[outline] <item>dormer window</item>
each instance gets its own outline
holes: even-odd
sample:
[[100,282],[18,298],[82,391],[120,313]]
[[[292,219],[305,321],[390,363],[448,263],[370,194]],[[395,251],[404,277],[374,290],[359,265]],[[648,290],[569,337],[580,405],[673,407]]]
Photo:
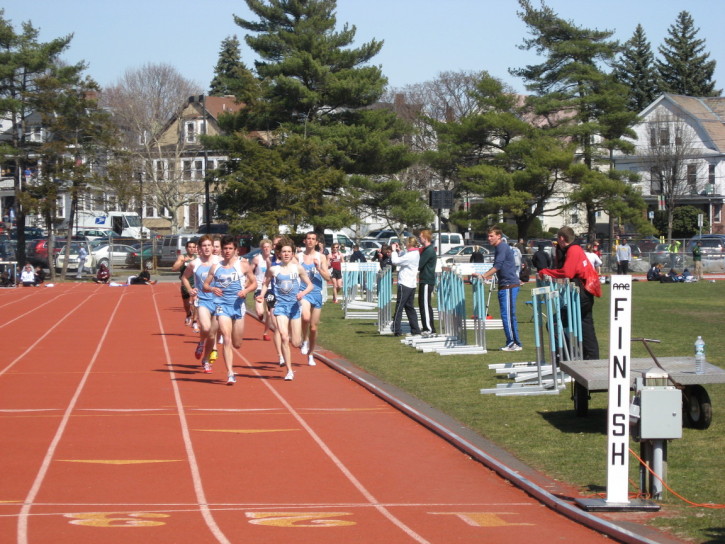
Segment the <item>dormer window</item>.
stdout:
[[195,122],[186,122],[185,126],[186,138],[186,143],[193,143],[196,141],[196,137]]

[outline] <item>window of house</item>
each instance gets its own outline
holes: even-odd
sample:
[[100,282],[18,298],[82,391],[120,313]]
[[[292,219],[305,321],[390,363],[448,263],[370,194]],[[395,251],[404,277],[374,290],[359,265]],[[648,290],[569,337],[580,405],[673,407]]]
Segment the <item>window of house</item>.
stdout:
[[657,146],[657,132],[656,128],[650,128],[650,144],[653,148]]
[[663,189],[661,176],[659,170],[655,167],[650,168],[650,194],[655,195],[662,194]]
[[715,204],[713,207],[713,223],[720,223],[721,221],[721,217],[722,205],[720,204]]
[[678,146],[682,146],[683,142],[682,135],[682,129],[678,127],[678,128],[675,129],[675,145]]
[[160,160],[159,160],[157,161],[156,162],[156,176],[158,180],[164,180],[164,162]]
[[66,217],[65,210],[65,201],[63,197],[57,197],[56,200],[56,209],[57,217],[61,218],[65,218]]
[[708,179],[709,183],[714,185],[715,183],[715,165],[713,164],[709,164],[708,167]]
[[194,163],[195,174],[194,179],[198,180],[202,180],[204,176],[203,161],[204,160],[195,160]]
[[189,227],[195,228],[199,228],[199,209],[198,205],[192,204],[189,207]]
[[690,188],[694,189],[697,184],[697,165],[693,164],[687,164],[687,183]]
[[183,164],[183,180],[191,180],[192,178],[192,161],[188,160],[184,160],[182,164]]
[[195,142],[195,123],[193,122],[187,122],[186,125],[186,142],[191,143]]
[[659,145],[663,146],[667,146],[671,144],[670,143],[669,128],[660,128],[659,131]]

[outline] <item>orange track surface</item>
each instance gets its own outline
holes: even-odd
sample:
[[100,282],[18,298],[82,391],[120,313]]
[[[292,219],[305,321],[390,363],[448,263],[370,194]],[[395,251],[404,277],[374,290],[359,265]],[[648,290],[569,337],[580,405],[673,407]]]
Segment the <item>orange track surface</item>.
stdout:
[[185,543],[230,542],[279,543],[433,543],[604,542],[608,539],[553,512],[342,375],[322,364],[308,368],[305,357],[294,350],[296,380],[286,383],[271,342],[261,342],[261,325],[247,316],[245,342],[235,354],[236,385],[228,387],[221,357],[212,375],[202,373],[193,354],[196,340],[190,328],[184,326],[177,284],[115,288],[84,284],[60,284],[53,288],[3,290],[0,294],[2,357],[0,364],[0,542],[36,543],[121,542]]

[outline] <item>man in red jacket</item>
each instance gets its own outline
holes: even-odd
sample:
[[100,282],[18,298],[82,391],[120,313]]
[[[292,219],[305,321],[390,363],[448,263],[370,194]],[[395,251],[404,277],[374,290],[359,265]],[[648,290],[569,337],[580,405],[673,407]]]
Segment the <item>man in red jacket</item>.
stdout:
[[574,244],[575,236],[572,227],[564,226],[557,232],[557,243],[563,255],[563,262],[558,269],[543,269],[539,271],[539,277],[548,276],[554,278],[567,278],[576,283],[580,289],[580,301],[581,309],[583,360],[599,359],[599,350],[593,318],[593,311],[594,297],[601,297],[601,287],[597,273],[581,246]]

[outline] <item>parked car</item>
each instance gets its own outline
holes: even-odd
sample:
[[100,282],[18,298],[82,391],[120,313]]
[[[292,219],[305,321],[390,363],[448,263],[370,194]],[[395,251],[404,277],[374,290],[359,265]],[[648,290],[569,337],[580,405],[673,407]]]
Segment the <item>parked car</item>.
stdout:
[[660,263],[664,265],[667,268],[673,267],[682,269],[684,261],[682,253],[672,254],[669,250],[669,244],[661,243],[655,246],[653,250],[649,253],[650,261],[650,266]]
[[156,257],[157,265],[160,260],[161,252],[161,246],[157,243],[155,254],[153,244],[149,242],[143,243],[143,251],[142,256],[140,255],[141,247],[140,243],[130,247],[134,250],[128,253],[125,263],[127,267],[139,268],[142,258],[144,263],[144,268],[153,268],[153,258]]
[[[25,236],[26,240],[29,239],[34,239],[41,238],[45,235],[42,229],[37,227],[25,227],[24,232],[25,230]],[[10,239],[17,239],[18,229],[15,227],[10,230]]]
[[186,244],[190,239],[195,241],[201,236],[197,234],[184,234],[180,235],[170,235],[164,237],[156,243],[161,243],[161,252],[159,265],[166,266],[172,265],[181,254],[185,253],[186,249],[185,248]]
[[[94,258],[89,245],[87,241],[73,241],[70,245],[70,250],[67,270],[78,270],[79,252],[81,246],[85,246],[87,254],[84,263],[84,267],[89,270],[93,268],[94,264]],[[65,244],[59,246],[57,255],[55,258],[55,268],[58,270],[62,269],[65,262]]]
[[[441,256],[440,259],[444,265],[449,265],[459,263],[469,263],[474,250],[475,246],[468,246],[460,245],[452,248]],[[480,251],[484,256],[484,262],[490,261],[494,256],[485,248],[481,247]]]
[[125,266],[128,255],[134,252],[134,248],[130,246],[122,244],[114,244],[110,245],[106,244],[97,247],[92,251],[93,259],[93,267],[100,267],[101,264],[105,264],[107,267],[114,266]]
[[[461,233],[443,232],[440,235],[440,247],[441,245],[440,253],[445,254],[452,248],[464,245],[464,238]],[[438,252],[438,232],[433,233],[433,244]]]
[[707,234],[693,236],[687,243],[687,252],[691,255],[693,247],[699,240],[701,243],[701,253],[703,258],[710,259],[725,258],[725,235],[708,234]]

